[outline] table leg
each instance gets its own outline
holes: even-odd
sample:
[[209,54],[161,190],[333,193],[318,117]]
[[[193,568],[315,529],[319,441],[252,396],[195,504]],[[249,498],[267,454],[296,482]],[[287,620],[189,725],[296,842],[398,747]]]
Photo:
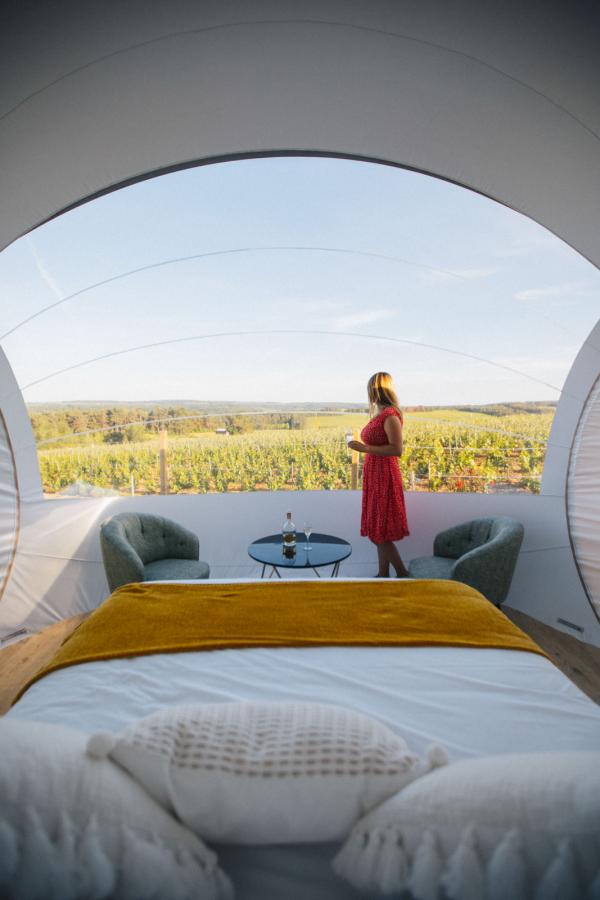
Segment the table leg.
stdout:
[[281,579],[281,575],[278,570],[276,566],[272,566],[272,570],[270,575],[269,578],[273,578],[273,574],[276,574],[279,579]]
[[262,569],[261,575],[261,579],[264,579],[266,567],[266,564],[263,564]]
[[311,567],[315,573],[318,578],[320,578],[321,577],[317,569],[316,568],[311,566]]
[[334,566],[331,575],[332,578],[338,577],[339,570],[340,566],[340,562],[339,561],[334,564]]

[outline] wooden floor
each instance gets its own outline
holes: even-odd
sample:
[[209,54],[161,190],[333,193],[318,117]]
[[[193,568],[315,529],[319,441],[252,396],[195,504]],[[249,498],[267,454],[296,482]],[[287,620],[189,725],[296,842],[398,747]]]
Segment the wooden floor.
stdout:
[[600,705],[600,648],[582,642],[570,636],[515,610],[504,608],[503,612],[520,628],[525,632],[545,651],[556,666],[582,691]]
[[[584,643],[514,610],[504,609],[511,620],[537,642],[562,672],[596,703],[600,704],[600,649]],[[0,716],[6,712],[22,686],[41,668],[50,660],[60,645],[87,616],[80,615],[57,623],[30,637],[11,645],[0,651]]]
[[48,663],[63,642],[86,617],[86,613],[59,622],[30,637],[12,644],[0,651],[0,715],[4,714],[10,707],[21,687],[37,672]]

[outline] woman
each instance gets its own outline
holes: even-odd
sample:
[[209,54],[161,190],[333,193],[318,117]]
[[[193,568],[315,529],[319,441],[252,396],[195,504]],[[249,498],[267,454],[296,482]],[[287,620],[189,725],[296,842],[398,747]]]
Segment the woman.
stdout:
[[394,543],[409,534],[404,499],[402,478],[398,461],[403,451],[403,419],[391,376],[385,372],[378,372],[368,380],[368,394],[371,418],[361,433],[362,441],[349,441],[348,448],[367,454],[363,471],[363,483],[361,535],[366,536],[377,546],[379,570],[376,577],[389,577],[391,564],[398,577],[406,577],[408,572]]

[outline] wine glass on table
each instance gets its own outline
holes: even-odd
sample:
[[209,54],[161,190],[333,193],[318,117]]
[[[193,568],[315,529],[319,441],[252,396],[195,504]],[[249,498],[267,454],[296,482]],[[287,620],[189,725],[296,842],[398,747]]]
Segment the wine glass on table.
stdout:
[[304,548],[307,552],[313,549],[309,544],[309,540],[313,529],[311,524],[306,521],[303,525],[302,529],[305,534],[306,538],[306,543]]

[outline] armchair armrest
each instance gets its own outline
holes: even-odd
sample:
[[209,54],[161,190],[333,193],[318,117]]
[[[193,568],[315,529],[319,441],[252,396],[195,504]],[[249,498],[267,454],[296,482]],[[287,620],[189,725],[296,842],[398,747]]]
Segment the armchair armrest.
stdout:
[[522,540],[522,528],[509,535],[499,535],[486,543],[466,553],[455,562],[453,569],[453,578],[469,585],[480,591],[492,602],[499,605],[506,599],[515,569]]
[[111,591],[124,584],[144,581],[144,564],[135,550],[130,544],[113,533],[108,537],[101,528],[100,537],[101,551],[108,582]]
[[472,580],[479,582],[482,576],[489,572],[491,566],[496,566],[498,562],[500,547],[494,545],[495,541],[491,541],[466,553],[456,560],[453,569],[453,577],[465,583],[470,584]]

